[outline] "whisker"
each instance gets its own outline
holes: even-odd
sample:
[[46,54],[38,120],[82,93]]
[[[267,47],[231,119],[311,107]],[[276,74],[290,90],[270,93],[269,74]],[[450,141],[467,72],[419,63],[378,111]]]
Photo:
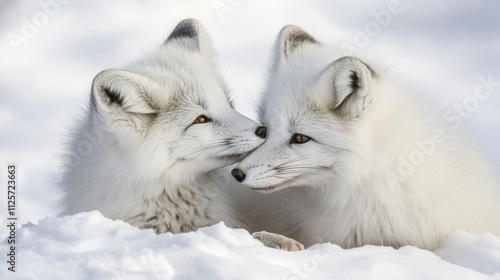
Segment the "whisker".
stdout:
[[192,155],[200,156],[208,152],[218,148],[227,147],[227,141],[223,140],[218,141],[205,146],[201,149],[196,151],[194,151],[186,155],[187,156],[194,156]]
[[277,168],[293,163],[307,159],[317,157],[315,156],[320,156],[320,154],[310,154],[312,155],[308,155],[296,158],[290,160],[280,164],[275,167],[276,168]]

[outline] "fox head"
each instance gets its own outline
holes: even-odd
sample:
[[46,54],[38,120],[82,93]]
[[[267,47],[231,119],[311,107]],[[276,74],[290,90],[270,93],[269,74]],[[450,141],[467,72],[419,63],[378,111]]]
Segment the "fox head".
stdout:
[[262,101],[262,122],[268,129],[267,141],[238,164],[232,171],[233,177],[238,181],[261,192],[271,192],[294,186],[318,186],[326,181],[330,184],[351,165],[351,156],[359,142],[355,141],[355,127],[362,124],[366,114],[370,111],[376,100],[374,90],[377,85],[377,76],[367,65],[355,57],[345,56],[341,53],[333,53],[330,47],[324,46],[297,26],[287,26],[282,29],[277,40],[274,63]]
[[91,108],[97,117],[93,119],[96,126],[103,128],[105,139],[111,143],[114,150],[107,151],[120,159],[115,168],[123,166],[133,166],[133,171],[152,179],[168,175],[171,182],[176,176],[180,180],[188,180],[197,174],[235,163],[264,142],[266,128],[236,112],[229,101],[224,82],[215,70],[209,38],[198,21],[189,18],[179,23],[159,50],[147,57],[129,65],[123,70],[106,70],[99,73],[93,81],[92,89]]

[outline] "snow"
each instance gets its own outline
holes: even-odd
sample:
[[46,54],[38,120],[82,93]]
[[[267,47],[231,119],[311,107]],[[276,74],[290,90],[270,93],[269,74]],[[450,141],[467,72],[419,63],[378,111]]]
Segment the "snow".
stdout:
[[[500,279],[500,238],[489,234],[474,237],[466,233],[457,233],[437,254],[409,246],[396,250],[390,247],[367,246],[346,250],[332,244],[319,244],[300,252],[288,252],[267,248],[252,238],[249,233],[241,229],[231,229],[221,223],[189,233],[156,235],[152,230],[140,230],[121,221],[113,221],[102,216],[98,211],[57,218],[45,218],[36,225],[26,224],[18,231],[17,248],[18,260],[16,273],[7,272],[8,279],[291,279],[482,279]],[[2,262],[0,269],[6,272],[6,263]],[[7,244],[2,244],[0,248],[5,252]]]
[[[198,279],[402,279],[475,279],[500,278],[500,240],[492,235],[473,236],[467,233],[457,233],[438,251],[430,252],[411,247],[398,249],[370,246],[349,250],[330,244],[317,245],[297,253],[281,252],[263,247],[242,230],[229,229],[220,224],[191,233],[155,235],[150,231],[141,231],[121,222],[108,220],[96,213],[87,213],[70,217],[54,218],[54,203],[58,197],[56,185],[60,171],[57,161],[68,128],[88,99],[91,80],[101,70],[120,66],[156,48],[181,19],[193,17],[201,21],[211,36],[218,54],[216,59],[233,92],[237,110],[254,117],[253,104],[264,85],[271,47],[279,30],[286,24],[297,24],[324,43],[343,36],[352,37],[376,22],[374,15],[382,13],[396,0],[350,1],[343,2],[320,0],[303,1],[229,0],[200,1],[146,0],[71,1],[67,0],[0,0],[0,182],[6,182],[6,164],[16,163],[18,168],[18,224],[33,222],[18,230],[18,273],[7,273],[4,257],[0,258],[1,279],[153,279],[157,278]],[[492,76],[494,81],[500,81],[500,38],[498,34],[500,2],[486,1],[419,1],[399,0],[401,12],[391,14],[390,19],[370,40],[367,47],[389,57],[412,82],[423,85],[440,108],[452,108],[473,94],[481,77]],[[465,119],[463,129],[469,132],[494,165],[496,173],[500,175],[500,100],[499,87],[495,87],[493,94]],[[6,224],[6,198],[3,193],[0,197],[0,241],[8,235]],[[12,34],[23,35],[23,29],[31,34],[18,47],[12,44]],[[1,255],[5,256],[8,244],[4,241],[1,245]],[[38,27],[28,29],[26,22],[37,23]],[[225,3],[226,11],[216,10]]]

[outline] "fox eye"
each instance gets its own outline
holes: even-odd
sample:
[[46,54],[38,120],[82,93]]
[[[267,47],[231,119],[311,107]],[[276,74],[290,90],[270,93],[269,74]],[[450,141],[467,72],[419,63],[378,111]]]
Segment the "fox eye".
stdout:
[[212,121],[213,120],[208,117],[204,115],[201,115],[197,117],[193,123],[194,124],[201,124],[205,123],[212,122]]
[[305,135],[299,134],[294,134],[291,139],[290,144],[303,144],[309,141],[311,138]]

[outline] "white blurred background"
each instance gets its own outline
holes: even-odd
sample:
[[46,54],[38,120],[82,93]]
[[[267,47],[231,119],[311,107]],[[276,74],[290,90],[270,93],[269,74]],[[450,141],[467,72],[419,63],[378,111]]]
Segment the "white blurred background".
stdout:
[[[180,20],[191,17],[200,20],[212,37],[220,70],[228,79],[239,110],[252,117],[253,102],[263,87],[270,60],[271,47],[279,30],[286,24],[297,24],[324,43],[330,42],[339,36],[354,37],[372,27],[367,47],[391,59],[411,81],[424,87],[439,109],[451,108],[472,94],[480,83],[478,77],[493,77],[493,81],[500,81],[500,1],[415,1],[407,0],[347,1],[343,2],[320,0],[309,1],[221,0],[212,1],[118,0],[88,0],[84,1],[60,0],[0,0],[0,176],[3,188],[0,197],[0,226],[5,222],[7,164],[16,163],[18,167],[18,216],[22,222],[33,221],[54,214],[53,204],[57,197],[56,181],[58,172],[57,155],[61,152],[68,128],[88,102],[92,78],[101,70],[118,67],[158,47]],[[497,86],[488,99],[480,103],[478,109],[471,114],[463,128],[474,137],[479,147],[485,151],[500,175],[500,86]],[[384,21],[377,21],[377,17],[391,6],[398,7],[399,12]]]

